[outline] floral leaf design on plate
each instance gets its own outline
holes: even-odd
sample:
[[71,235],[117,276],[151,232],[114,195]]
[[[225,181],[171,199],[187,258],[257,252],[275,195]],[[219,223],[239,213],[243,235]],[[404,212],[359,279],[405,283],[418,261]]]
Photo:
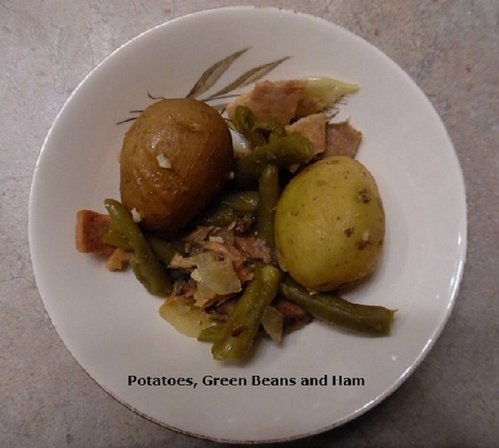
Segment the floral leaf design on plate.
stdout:
[[207,69],[203,73],[199,79],[188,94],[186,98],[195,98],[206,91],[213,86],[232,64],[238,58],[250,48],[245,48],[234,53],[218,61]]
[[[271,62],[254,67],[248,70],[231,82],[226,86],[215,93],[201,100],[206,102],[216,100],[226,99],[232,97],[238,96],[239,94],[230,92],[236,89],[250,84],[262,78],[292,56],[286,56]],[[221,77],[237,59],[250,49],[249,47],[235,52],[211,65],[208,69],[206,69],[187,95],[186,98],[196,98],[207,91],[216,84]],[[144,110],[130,110],[129,113],[138,115],[117,122],[116,124],[123,124],[135,120]],[[222,104],[216,104],[212,106],[222,113],[227,103]],[[148,97],[152,100],[159,100],[166,98],[162,96],[153,96],[151,93],[147,92]]]
[[232,91],[239,87],[243,87],[256,81],[260,79],[286,60],[290,58],[290,56],[286,56],[275,61],[258,66],[251,69],[247,71],[240,76],[235,80],[222,89],[218,91],[212,95],[204,99],[204,101],[207,101],[215,99]]

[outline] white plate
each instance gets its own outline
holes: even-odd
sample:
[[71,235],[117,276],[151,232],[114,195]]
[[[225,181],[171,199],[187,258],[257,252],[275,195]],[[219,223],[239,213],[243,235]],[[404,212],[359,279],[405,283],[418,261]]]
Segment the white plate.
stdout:
[[[34,175],[30,201],[30,246],[37,283],[45,305],[55,327],[68,349],[94,380],[118,400],[148,418],[175,430],[209,439],[244,442],[288,440],[324,431],[350,420],[376,405],[406,379],[431,348],[450,314],[462,274],[466,247],[466,204],[461,170],[447,132],[427,98],[397,65],[370,44],[338,26],[305,14],[266,8],[238,7],[196,13],[161,25],[133,39],[98,65],[84,80],[63,107],[47,137]],[[209,65],[238,50],[248,49],[217,82],[218,88],[252,67],[287,56],[291,57],[266,76],[274,80],[310,76],[331,76],[360,84],[362,89],[342,109],[342,117],[351,117],[353,125],[362,130],[365,138],[358,157],[376,176],[386,208],[387,222],[386,250],[378,274],[347,296],[352,300],[400,309],[390,338],[364,338],[316,322],[286,338],[281,348],[269,342],[260,345],[256,358],[243,367],[226,366],[211,359],[209,346],[180,335],[158,316],[159,299],[148,295],[130,272],[110,274],[96,258],[77,253],[74,242],[75,212],[83,207],[103,211],[103,198],[118,197],[118,154],[127,124],[118,126],[114,123],[129,116],[128,111],[150,105],[147,92],[168,97],[185,96],[201,74]],[[192,377],[198,386],[128,386],[128,375],[175,378]],[[252,375],[297,379],[296,386],[251,386]],[[202,383],[205,376],[244,378],[247,386],[209,386]],[[332,375],[363,379],[364,385],[332,386]],[[325,374],[328,386],[300,386],[301,377],[323,378]]]

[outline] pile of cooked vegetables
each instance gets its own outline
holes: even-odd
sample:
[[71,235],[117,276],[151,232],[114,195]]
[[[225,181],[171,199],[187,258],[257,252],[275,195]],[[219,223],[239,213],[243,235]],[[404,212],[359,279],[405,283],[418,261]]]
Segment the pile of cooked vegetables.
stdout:
[[358,332],[373,335],[389,334],[395,311],[383,307],[352,303],[337,295],[340,288],[360,281],[374,272],[381,256],[385,229],[384,209],[374,177],[355,157],[363,135],[346,121],[333,123],[327,112],[343,96],[357,92],[357,86],[328,78],[310,78],[305,80],[261,81],[249,93],[239,96],[227,106],[223,115],[204,102],[193,99],[163,99],[149,106],[134,122],[124,138],[120,161],[120,201],[105,199],[106,214],[81,209],[77,214],[76,237],[78,251],[105,255],[108,270],[119,270],[130,266],[137,278],[150,293],[164,299],[159,311],[161,316],[184,334],[212,344],[212,356],[218,360],[243,360],[253,352],[259,336],[266,335],[279,344],[286,333],[303,327],[315,318]]

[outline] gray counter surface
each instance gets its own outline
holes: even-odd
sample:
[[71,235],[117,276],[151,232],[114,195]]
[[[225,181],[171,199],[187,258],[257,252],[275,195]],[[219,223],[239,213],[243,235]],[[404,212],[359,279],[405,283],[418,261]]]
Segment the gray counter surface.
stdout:
[[[317,15],[344,27],[373,43],[399,64],[427,94],[446,125],[462,165],[467,191],[469,226],[467,263],[454,311],[435,346],[413,375],[391,396],[363,416],[339,428],[301,441],[289,442],[283,446],[363,447],[378,446],[493,447],[499,443],[499,280],[499,153],[498,149],[499,133],[499,6],[496,0],[372,1],[314,0],[290,1],[242,1],[238,4],[285,7]],[[134,0],[130,1],[0,0],[0,172],[1,354],[0,377],[0,447],[214,447],[220,444],[180,435],[144,419],[110,397],[83,371],[61,342],[44,309],[32,274],[27,235],[29,189],[35,165],[45,134],[69,95],[82,79],[105,56],[132,37],[153,26],[193,11],[236,4],[229,1]]]

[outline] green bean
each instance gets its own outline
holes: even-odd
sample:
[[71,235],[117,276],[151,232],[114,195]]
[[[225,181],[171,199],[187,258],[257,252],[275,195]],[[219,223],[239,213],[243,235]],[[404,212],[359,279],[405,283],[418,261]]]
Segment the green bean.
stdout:
[[233,209],[232,208],[222,204],[220,206],[210,210],[201,216],[196,222],[197,225],[212,226],[216,226],[221,227],[229,224],[234,221],[235,217],[236,217]]
[[262,131],[268,134],[267,141],[271,141],[277,138],[282,137],[286,135],[286,131],[284,127],[278,123],[273,121],[269,121],[267,122],[256,122],[254,126],[254,130]]
[[[212,349],[213,358],[220,360],[231,359],[239,359],[243,358],[247,349],[246,347],[235,349],[236,345],[232,341],[242,334],[237,334],[238,331],[249,333],[250,328],[248,327],[245,314],[253,308],[253,304],[257,302],[262,285],[262,279],[261,268],[255,269],[255,277],[248,285],[224,324],[220,333],[214,342]],[[258,325],[261,323],[258,320]]]
[[[164,265],[168,265],[171,260],[177,251],[172,245],[163,239],[153,234],[143,234],[155,254]],[[124,249],[125,250],[132,250],[129,241],[115,226],[111,225],[104,234],[103,240],[106,244]]]
[[128,239],[119,231],[114,226],[110,225],[106,231],[103,236],[103,243],[113,246],[118,247],[125,250],[131,250],[131,248]]
[[358,332],[376,335],[384,335],[389,334],[396,310],[391,310],[381,306],[376,306],[357,304],[352,303],[340,297],[333,293],[325,294],[317,294],[311,295],[303,288],[289,278],[285,278],[281,283],[280,288],[280,293],[287,299],[299,305],[313,316],[321,320],[347,328]]
[[285,127],[274,121],[257,121],[253,112],[247,106],[237,106],[234,119],[234,123],[236,130],[246,137],[250,142],[253,148],[259,146],[263,145],[276,138],[282,137],[286,135]]
[[270,164],[275,165],[279,168],[283,168],[295,164],[307,163],[313,156],[313,146],[307,138],[297,133],[293,133],[277,139],[265,145],[257,147],[247,155],[237,160],[235,164],[235,182],[239,187],[248,185],[257,180],[266,165]]
[[175,248],[172,244],[160,237],[156,235],[150,234],[144,234],[145,237],[149,245],[159,260],[166,266],[168,266],[171,260],[178,251]]
[[115,200],[111,199],[106,199],[104,203],[107,210],[111,218],[111,222],[110,229],[113,234],[121,233],[124,239],[128,241],[129,246],[133,251],[133,255],[130,261],[130,264],[136,276],[146,288],[151,293],[155,295],[165,295],[171,291],[171,283],[166,271],[163,267],[148,243],[137,224],[133,220],[130,214],[122,204]]
[[240,216],[242,214],[252,214],[256,212],[258,205],[258,191],[240,191],[228,193],[221,197],[218,206],[209,210],[200,217],[196,222],[197,225],[210,225],[222,227],[229,224],[235,220],[236,216]]
[[254,115],[252,111],[248,108],[244,106],[237,106],[234,117],[234,123],[236,130],[248,139],[253,147],[262,145],[268,142],[267,141],[261,129],[255,129],[255,124],[256,120]]
[[230,314],[221,331],[213,345],[212,350],[213,357],[218,360],[242,360],[248,355],[252,347],[254,339],[260,327],[262,317],[266,307],[272,302],[278,292],[281,275],[281,271],[270,265],[256,268],[255,277],[246,288],[243,294]]
[[223,322],[219,322],[206,328],[201,331],[197,338],[199,340],[197,341],[206,342],[215,342],[221,333],[221,332],[223,328]]
[[224,205],[231,208],[235,211],[242,212],[255,212],[258,207],[258,199],[259,195],[257,191],[237,191],[235,192],[228,193],[222,197],[220,202]]
[[259,188],[258,193],[259,195],[257,221],[257,231],[258,237],[265,240],[273,253],[275,249],[274,222],[275,211],[279,197],[279,173],[277,167],[273,165],[267,165],[262,172],[259,179]]

